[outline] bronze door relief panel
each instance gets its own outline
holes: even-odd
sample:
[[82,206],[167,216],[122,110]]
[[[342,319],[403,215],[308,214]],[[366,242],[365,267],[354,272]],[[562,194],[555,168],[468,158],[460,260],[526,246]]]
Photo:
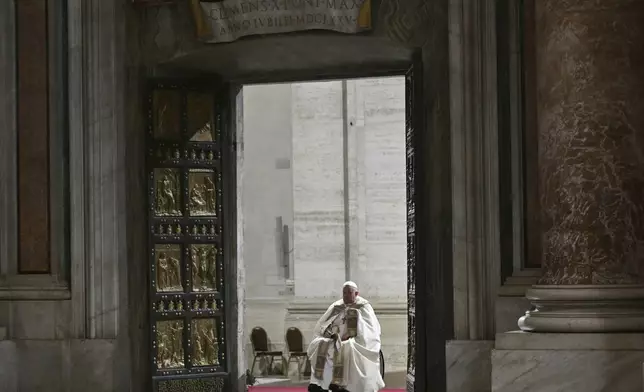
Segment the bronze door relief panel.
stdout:
[[229,371],[225,337],[224,247],[222,203],[222,109],[215,94],[216,86],[210,90],[177,83],[154,81],[149,87],[147,100],[148,120],[148,154],[147,158],[149,203],[150,335],[151,351],[150,356],[154,391],[224,391],[228,382]]

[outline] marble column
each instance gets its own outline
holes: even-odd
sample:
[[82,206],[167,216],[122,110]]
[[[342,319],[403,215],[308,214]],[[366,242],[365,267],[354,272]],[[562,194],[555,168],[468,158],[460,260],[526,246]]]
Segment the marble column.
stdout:
[[539,165],[542,219],[543,277],[526,295],[536,307],[518,321],[522,330],[540,332],[589,332],[644,331],[644,22],[644,2],[637,0],[538,0],[536,4],[536,74],[538,90]]

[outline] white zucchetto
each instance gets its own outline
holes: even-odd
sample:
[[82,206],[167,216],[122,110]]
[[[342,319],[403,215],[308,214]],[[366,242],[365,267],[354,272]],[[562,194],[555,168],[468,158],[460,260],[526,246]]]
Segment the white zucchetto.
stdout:
[[357,284],[352,281],[346,281],[343,285],[343,287],[351,287],[357,291],[358,289],[358,288]]

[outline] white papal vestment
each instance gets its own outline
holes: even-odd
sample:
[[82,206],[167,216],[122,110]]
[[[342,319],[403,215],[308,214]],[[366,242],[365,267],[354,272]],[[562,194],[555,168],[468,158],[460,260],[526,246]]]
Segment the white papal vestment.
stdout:
[[[307,352],[311,363],[312,371],[310,383],[318,385],[324,389],[328,389],[330,384],[336,384],[345,388],[351,392],[376,392],[385,387],[381,376],[379,360],[381,328],[373,309],[367,300],[358,296],[353,304],[346,305],[342,300],[334,302],[316,324],[313,339],[308,348]],[[342,342],[341,337],[347,335],[352,337]],[[334,339],[333,334],[340,337]]]

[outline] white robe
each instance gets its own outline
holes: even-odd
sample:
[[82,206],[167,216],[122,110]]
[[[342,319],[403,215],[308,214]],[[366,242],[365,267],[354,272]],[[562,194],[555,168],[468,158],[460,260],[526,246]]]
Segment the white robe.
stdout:
[[[376,392],[382,389],[385,385],[380,373],[380,343],[381,328],[374,311],[369,302],[361,297],[357,297],[354,305],[348,305],[355,307],[358,311],[357,335],[345,341],[338,340],[333,343],[333,339],[324,336],[326,330],[334,329],[341,337],[347,333],[346,314],[348,307],[340,300],[333,303],[319,320],[314,331],[314,337],[308,348],[307,353],[311,363],[312,371],[310,383],[318,385],[324,389],[328,389],[329,385],[337,381],[333,374],[334,366],[334,359],[340,357],[343,365],[342,370],[342,379],[338,384],[351,392]],[[331,342],[327,351],[323,374],[321,379],[316,378],[316,367],[320,346],[326,342]]]

